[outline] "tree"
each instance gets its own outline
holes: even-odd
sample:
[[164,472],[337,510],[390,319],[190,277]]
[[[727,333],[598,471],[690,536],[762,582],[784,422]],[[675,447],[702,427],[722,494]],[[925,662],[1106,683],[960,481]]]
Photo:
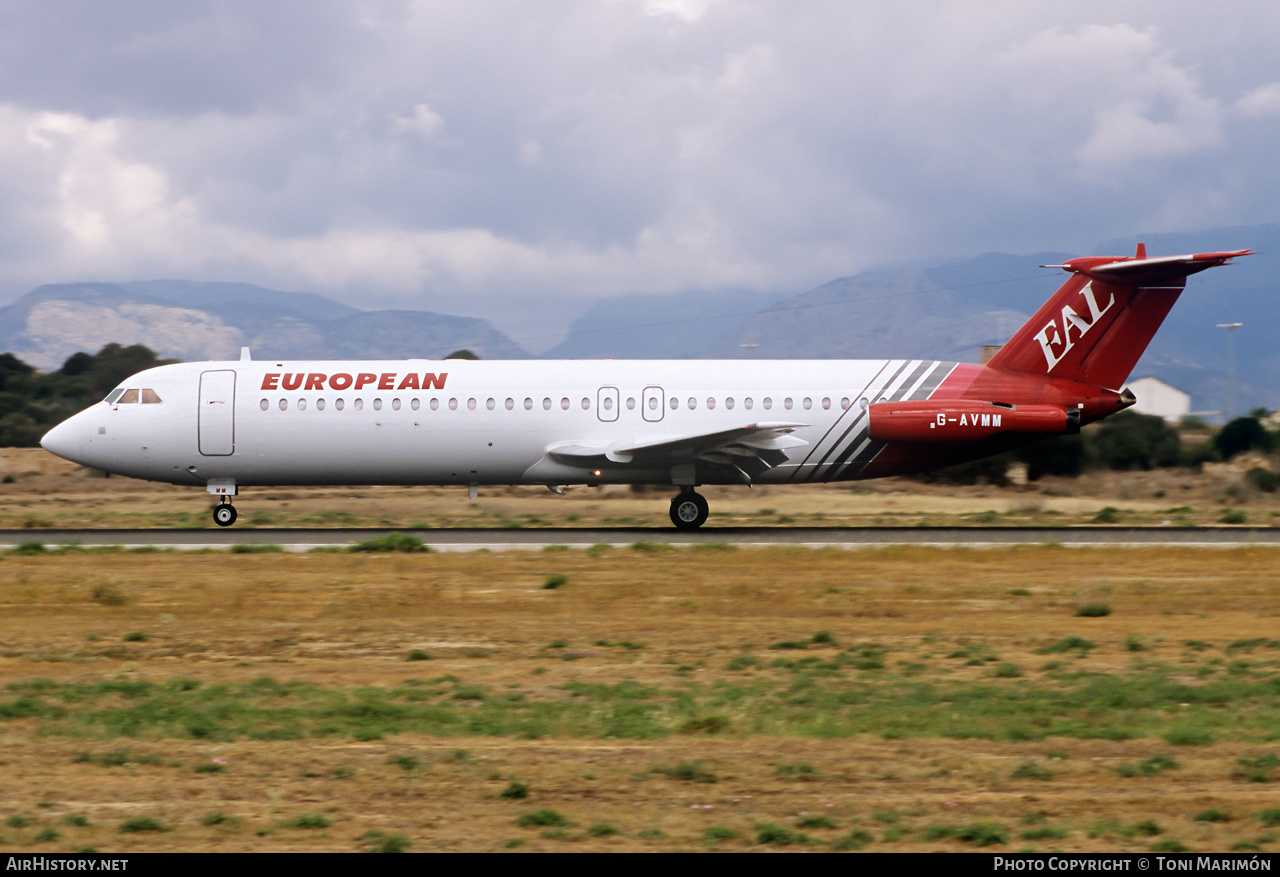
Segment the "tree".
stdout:
[[1088,440],[1092,454],[1104,467],[1115,470],[1144,469],[1173,466],[1180,462],[1181,444],[1177,431],[1160,417],[1125,411],[1106,419]]
[[1272,438],[1258,418],[1250,416],[1236,418],[1227,423],[1213,439],[1214,446],[1225,459],[1248,450],[1256,449],[1266,452],[1272,448]]

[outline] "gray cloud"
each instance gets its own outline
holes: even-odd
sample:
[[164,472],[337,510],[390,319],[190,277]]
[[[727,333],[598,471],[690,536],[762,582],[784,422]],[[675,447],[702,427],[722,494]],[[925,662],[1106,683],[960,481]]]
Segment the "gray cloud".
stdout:
[[0,288],[10,297],[41,281],[160,277],[238,280],[319,291],[361,305],[417,306],[487,317],[514,335],[554,333],[589,299],[629,292],[666,293],[688,288],[799,289],[880,261],[996,250],[1080,249],[1109,236],[1276,219],[1273,146],[1280,127],[1280,78],[1268,63],[1280,16],[1271,3],[1241,2],[1212,18],[1188,1],[1061,4],[1017,2],[869,4],[678,0],[486,3],[440,2],[14,4],[0,10]]

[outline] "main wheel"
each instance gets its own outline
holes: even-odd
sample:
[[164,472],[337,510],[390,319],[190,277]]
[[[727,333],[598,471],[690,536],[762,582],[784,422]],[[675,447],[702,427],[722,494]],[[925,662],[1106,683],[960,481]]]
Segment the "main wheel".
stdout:
[[705,499],[697,493],[691,491],[681,493],[672,500],[670,508],[670,519],[678,530],[693,530],[702,526],[709,517],[709,506]]
[[237,513],[233,505],[229,504],[221,504],[213,508],[213,517],[216,524],[222,527],[230,526],[235,523],[237,517]]

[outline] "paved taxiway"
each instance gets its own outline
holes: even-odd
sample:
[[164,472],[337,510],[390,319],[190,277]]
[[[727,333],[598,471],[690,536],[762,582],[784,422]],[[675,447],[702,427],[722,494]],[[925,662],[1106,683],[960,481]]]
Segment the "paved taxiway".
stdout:
[[[435,549],[448,551],[501,550],[539,550],[549,545],[589,546],[600,543],[623,546],[642,541],[681,545],[726,542],[742,545],[798,545],[849,549],[897,544],[946,547],[995,547],[1022,544],[1055,543],[1070,547],[1127,546],[1197,546],[1201,547],[1280,546],[1280,528],[1227,527],[1215,528],[1123,527],[1006,528],[712,528],[684,533],[673,529],[615,528],[582,529],[558,528],[516,530],[461,528],[455,529],[399,530],[413,535]],[[382,528],[308,529],[272,529],[236,528],[222,530],[106,529],[76,530],[0,530],[0,550],[38,541],[50,547],[65,545],[175,548],[184,550],[227,548],[237,545],[274,544],[292,550],[349,545],[386,535],[394,530]]]

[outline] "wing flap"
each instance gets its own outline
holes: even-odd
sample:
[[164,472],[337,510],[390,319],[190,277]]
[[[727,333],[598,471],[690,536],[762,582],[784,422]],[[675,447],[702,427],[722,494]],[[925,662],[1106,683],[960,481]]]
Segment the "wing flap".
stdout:
[[807,424],[790,422],[762,422],[724,430],[706,433],[650,436],[642,439],[629,439],[608,444],[588,441],[566,441],[547,445],[545,455],[558,463],[581,468],[596,468],[609,464],[661,468],[692,464],[722,468],[733,472],[746,484],[762,472],[785,462],[788,449],[804,446],[809,443],[790,434]]
[[609,451],[611,455],[634,457],[664,456],[674,458],[692,459],[703,453],[718,449],[739,446],[752,450],[781,450],[791,447],[797,447],[807,443],[790,435],[794,430],[802,428],[807,424],[784,422],[763,422],[710,433],[670,436],[657,436],[625,444],[610,446]]

